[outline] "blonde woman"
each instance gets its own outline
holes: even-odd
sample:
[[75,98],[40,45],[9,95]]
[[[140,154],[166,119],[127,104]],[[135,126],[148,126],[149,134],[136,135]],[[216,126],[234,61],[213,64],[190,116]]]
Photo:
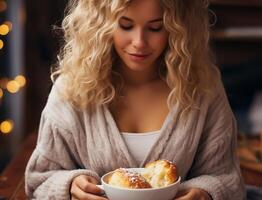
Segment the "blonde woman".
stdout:
[[37,146],[31,157],[26,170],[26,191],[30,199],[52,199],[105,200],[96,184],[104,173],[120,167],[143,167],[146,162],[161,159],[167,159],[177,164],[182,181],[181,187],[174,200],[244,200],[244,189],[235,152],[236,142],[236,124],[221,83],[218,70],[213,65],[210,58],[208,45],[209,35],[208,2],[201,0],[75,0],[70,2],[68,12],[62,24],[64,32],[65,43],[59,56],[58,66],[52,76],[55,81],[46,106],[42,113]]

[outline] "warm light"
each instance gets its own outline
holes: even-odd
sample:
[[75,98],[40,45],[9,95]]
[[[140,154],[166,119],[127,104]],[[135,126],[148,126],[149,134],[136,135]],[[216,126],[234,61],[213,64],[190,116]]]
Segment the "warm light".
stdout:
[[8,26],[9,30],[10,31],[11,31],[13,26],[11,22],[9,21],[5,21],[4,24]]
[[22,87],[25,86],[26,82],[26,80],[24,76],[20,75],[17,75],[19,76],[16,76],[15,80],[18,84],[21,88]]
[[9,81],[7,84],[7,89],[10,93],[14,93],[18,92],[19,88],[20,88],[18,83],[16,81],[12,80],[13,81]]
[[6,89],[7,85],[7,84],[9,81],[9,79],[7,78],[4,78],[0,79],[0,86],[2,89]]
[[2,12],[6,10],[7,9],[7,5],[5,1],[1,0],[0,1],[0,12]]
[[3,91],[0,87],[0,100],[3,96]]
[[4,47],[4,43],[0,38],[0,50]]
[[3,24],[0,26],[0,35],[7,35],[8,34],[10,30],[8,26],[9,25]]
[[14,126],[13,121],[9,120],[5,120],[7,121],[3,121],[0,126],[0,128],[1,132],[5,134],[9,134],[13,129]]

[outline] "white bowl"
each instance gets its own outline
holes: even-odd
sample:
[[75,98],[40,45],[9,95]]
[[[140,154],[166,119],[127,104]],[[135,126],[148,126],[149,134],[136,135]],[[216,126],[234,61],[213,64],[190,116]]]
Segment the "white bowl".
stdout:
[[[120,188],[108,184],[108,179],[113,172],[113,171],[102,176],[101,180],[102,184],[102,187],[100,186],[105,192],[106,195],[109,200],[148,200],[146,199],[155,200],[170,200],[174,198],[177,192],[180,182],[181,178],[179,177],[177,181],[169,186],[158,188],[135,189]],[[145,168],[128,168],[131,170],[135,172],[141,173],[144,169]]]

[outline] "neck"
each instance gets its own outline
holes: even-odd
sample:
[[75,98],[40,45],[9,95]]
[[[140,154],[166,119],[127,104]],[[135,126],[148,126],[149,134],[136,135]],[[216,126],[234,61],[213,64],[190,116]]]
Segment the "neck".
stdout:
[[154,69],[151,68],[147,70],[141,71],[134,71],[122,65],[121,64],[118,68],[120,73],[123,77],[126,86],[141,86],[146,85],[153,82],[160,80],[159,74],[156,66]]

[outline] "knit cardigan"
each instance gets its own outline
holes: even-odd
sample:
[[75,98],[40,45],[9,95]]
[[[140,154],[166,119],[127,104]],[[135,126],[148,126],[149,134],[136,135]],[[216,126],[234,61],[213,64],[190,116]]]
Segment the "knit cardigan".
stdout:
[[236,136],[237,132],[235,120],[231,110],[222,83],[214,89],[213,94],[199,97],[196,101],[197,108],[191,111],[185,123],[176,118],[179,110],[175,105],[170,111],[163,124],[160,132],[160,136],[152,147],[142,163],[138,165],[130,153],[107,106],[100,106],[82,111],[74,108],[60,97],[58,80],[53,87],[41,117],[37,145],[28,163],[25,174],[26,193],[29,199],[50,200],[70,200],[70,186],[73,178],[81,174],[89,175],[99,180],[103,174],[120,167],[143,167],[147,162],[165,158],[177,164],[182,181],[180,189],[192,187],[200,188],[208,192],[214,200],[240,200],[245,199],[244,185],[241,177],[238,160],[236,154]]

